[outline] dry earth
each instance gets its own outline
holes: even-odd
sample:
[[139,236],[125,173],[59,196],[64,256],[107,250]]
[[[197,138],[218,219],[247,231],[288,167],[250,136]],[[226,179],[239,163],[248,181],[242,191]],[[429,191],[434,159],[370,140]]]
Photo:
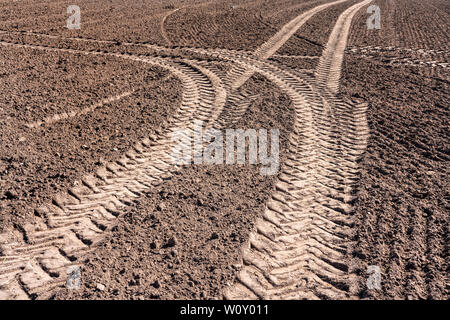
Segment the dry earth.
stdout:
[[[449,162],[449,6],[447,0],[413,1],[303,0],[181,1],[135,0],[103,2],[80,0],[81,30],[66,29],[68,1],[0,1],[0,274],[0,299],[448,299]],[[262,176],[259,165],[174,165],[171,159],[171,133],[180,127],[192,130],[193,120],[202,120],[211,128],[280,129],[280,169],[277,175]],[[381,9],[381,30],[367,30],[367,7],[373,3]],[[81,287],[77,290],[65,288],[69,269],[75,266],[81,267]],[[367,287],[369,265],[381,268],[381,287],[373,290]]]

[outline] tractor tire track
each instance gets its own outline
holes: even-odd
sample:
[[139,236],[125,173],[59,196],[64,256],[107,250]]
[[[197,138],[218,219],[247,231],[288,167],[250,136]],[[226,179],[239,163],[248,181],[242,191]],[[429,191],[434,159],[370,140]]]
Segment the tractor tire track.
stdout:
[[120,159],[101,167],[96,173],[87,176],[66,193],[56,195],[51,203],[35,210],[35,221],[18,229],[22,234],[6,233],[0,235],[0,298],[5,299],[42,298],[48,296],[53,288],[63,285],[67,277],[66,271],[68,267],[76,265],[79,258],[92,250],[97,242],[102,239],[103,233],[114,224],[114,220],[120,213],[121,208],[130,204],[144,192],[160,183],[176,168],[172,165],[170,136],[173,130],[190,126],[193,119],[205,120],[217,118],[227,96],[219,79],[206,69],[187,60],[171,61],[167,59],[149,57],[53,48],[40,46],[14,44],[1,42],[2,45],[10,45],[50,51],[69,52],[75,54],[92,54],[109,55],[156,65],[169,70],[182,81],[184,89],[181,106],[171,122],[171,129],[167,130],[138,143]]
[[329,38],[329,40],[318,64],[316,72],[316,77],[319,87],[326,87],[336,95],[339,90],[339,84],[343,59],[352,20],[355,14],[363,7],[369,4],[372,0],[365,0],[354,5],[346,10],[340,15],[332,32]]
[[171,46],[172,44],[172,43],[166,32],[165,27],[165,23],[168,17],[180,10],[181,8],[177,8],[167,13],[162,19],[160,24],[160,28],[161,34],[168,45]]
[[[246,81],[254,74],[253,68],[247,68],[239,64],[232,64],[232,67],[227,74],[224,80],[226,86],[229,93],[229,100],[225,109],[225,113],[219,122],[222,126],[226,123],[231,124],[235,123],[246,111],[248,107],[255,98],[245,93],[239,93],[239,88],[243,86]],[[283,28],[257,49],[251,55],[263,60],[267,59],[276,53],[296,32],[304,24],[314,15],[330,6],[346,1],[348,0],[340,0],[318,6],[303,13],[285,25]],[[208,55],[208,50],[184,48],[188,51],[197,52]],[[216,52],[228,52],[233,55],[240,55],[241,53],[228,50],[216,50]]]
[[222,59],[231,59],[243,68],[251,69],[261,74],[279,86],[293,101],[295,109],[295,128],[290,138],[289,155],[276,185],[276,191],[267,205],[263,216],[256,224],[256,230],[251,233],[249,242],[242,252],[244,268],[239,272],[236,282],[232,287],[225,289],[224,296],[228,299],[244,299],[345,298],[352,297],[351,286],[353,276],[348,274],[348,268],[344,262],[351,235],[353,190],[358,177],[358,167],[356,162],[364,151],[368,132],[365,116],[366,105],[349,103],[339,100],[330,92],[318,89],[313,78],[299,75],[275,64],[248,57],[233,57],[223,56]]
[[448,71],[450,64],[446,61],[449,61],[449,50],[438,50],[416,49],[407,48],[387,47],[365,46],[367,47],[357,47],[349,49],[348,52],[352,54],[357,54],[360,58],[369,59],[384,64],[388,64],[396,67],[403,66],[418,68],[418,70],[422,76],[430,78],[438,78],[444,80],[449,80]]
[[[337,70],[339,75],[349,27],[354,13],[370,1],[364,1],[345,11],[339,18],[330,38],[330,45],[321,58],[322,63],[327,62],[329,67],[320,69],[320,75],[315,79],[302,75],[287,71],[273,64],[263,63],[258,71],[274,82],[289,95],[295,106],[295,119],[288,159],[276,185],[276,190],[268,204],[263,216],[256,224],[256,230],[251,233],[249,243],[243,250],[242,254],[244,267],[237,276],[236,283],[223,291],[226,299],[338,299],[355,297],[355,278],[345,261],[351,245],[352,211],[353,194],[359,175],[357,161],[362,155],[366,147],[369,132],[366,117],[367,105],[344,102],[335,97],[338,87],[339,76],[335,76]],[[256,61],[244,68],[255,68]]]
[[[254,56],[260,59],[267,59],[277,51],[294,35],[296,31],[310,19],[314,15],[330,6],[347,1],[348,0],[340,0],[325,4],[320,5],[303,13],[288,23],[278,32],[271,38],[254,52]],[[254,72],[250,69],[243,69],[239,66],[236,66],[229,71],[229,80],[225,82],[234,90],[242,86],[251,76]]]
[[33,122],[27,123],[26,126],[31,129],[36,128],[44,124],[52,124],[57,122],[63,120],[74,117],[87,114],[102,106],[113,102],[118,101],[135,93],[136,90],[130,90],[132,91],[127,91],[117,95],[109,97],[98,102],[88,107],[82,109],[78,111],[64,112],[52,115],[41,120]]

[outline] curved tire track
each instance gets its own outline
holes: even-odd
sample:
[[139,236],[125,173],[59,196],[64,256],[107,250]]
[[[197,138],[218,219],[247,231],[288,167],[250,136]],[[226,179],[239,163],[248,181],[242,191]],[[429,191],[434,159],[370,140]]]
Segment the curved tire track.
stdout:
[[347,298],[351,296],[350,289],[352,278],[345,263],[346,248],[350,241],[352,221],[351,217],[353,196],[352,191],[358,177],[358,167],[356,162],[365,148],[368,131],[365,119],[365,105],[357,105],[339,100],[330,92],[318,89],[314,79],[284,69],[271,63],[243,57],[235,61],[262,74],[278,85],[293,100],[295,111],[294,131],[291,135],[288,160],[284,165],[276,186],[276,190],[268,204],[262,218],[256,222],[256,230],[251,233],[249,242],[242,252],[244,268],[238,274],[236,284],[226,289],[224,294],[227,299],[248,299]]
[[89,113],[105,105],[113,102],[118,101],[135,93],[136,90],[130,90],[132,91],[127,91],[120,94],[109,97],[98,102],[90,106],[77,111],[66,112],[58,113],[40,120],[32,122],[26,124],[27,127],[32,129],[40,126],[43,124],[50,124],[55,123],[59,121]]
[[172,61],[168,59],[110,53],[88,52],[78,50],[62,49],[41,46],[23,45],[1,42],[2,45],[18,46],[50,51],[69,52],[75,54],[95,54],[106,55],[143,62],[162,67],[169,70],[182,81],[184,87],[182,103],[170,124],[171,128],[137,144],[119,160],[107,164],[92,175],[87,176],[68,192],[56,195],[51,203],[35,210],[35,222],[21,228],[23,240],[10,233],[0,234],[0,299],[15,299],[44,297],[50,293],[52,288],[62,285],[67,279],[66,269],[76,263],[80,257],[89,252],[102,237],[104,231],[111,227],[123,207],[130,204],[145,191],[163,181],[171,171],[176,169],[171,160],[171,146],[170,133],[177,128],[190,127],[193,119],[208,120],[217,118],[226,100],[226,93],[220,79],[208,70],[192,62],[183,59]]
[[168,17],[180,10],[181,8],[177,8],[169,12],[163,17],[161,21],[160,26],[161,33],[167,44],[167,45],[171,46],[172,44],[172,43],[166,32],[165,27],[165,23]]
[[373,0],[365,0],[354,5],[343,12],[339,17],[333,29],[326,46],[317,66],[316,75],[317,82],[320,88],[326,87],[336,95],[339,90],[339,82],[341,74],[341,69],[351,23],[354,16],[361,8],[369,4]]

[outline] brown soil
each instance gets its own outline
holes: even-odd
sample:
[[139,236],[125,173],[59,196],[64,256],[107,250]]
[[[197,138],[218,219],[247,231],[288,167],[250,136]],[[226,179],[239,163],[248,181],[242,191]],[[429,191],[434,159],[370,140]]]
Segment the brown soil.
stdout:
[[[111,55],[117,53],[128,57],[153,56],[177,59],[183,48],[170,51],[171,47],[223,48],[251,52],[265,42],[285,24],[306,10],[330,1],[252,1],[171,1],[114,1],[106,2],[78,1],[82,11],[82,30],[69,30],[65,27],[67,0],[43,4],[36,0],[0,4],[0,80],[0,232],[15,230],[29,246],[24,226],[35,219],[35,208],[53,201],[55,194],[66,191],[87,174],[124,155],[134,143],[165,129],[182,101],[183,85],[175,76],[162,68]],[[370,299],[448,299],[448,233],[449,89],[449,6],[446,0],[380,1],[382,30],[367,30],[365,9],[360,10],[353,19],[343,67],[340,97],[370,104],[367,115],[371,134],[365,155],[359,162],[361,173],[355,203],[352,246],[345,262],[356,276],[356,297]],[[95,250],[78,261],[82,263],[82,289],[53,291],[51,297],[59,299],[221,299],[224,290],[233,283],[243,263],[241,251],[274,190],[277,176],[261,177],[258,166],[186,166],[122,209],[114,227],[105,229],[103,241],[92,246]],[[257,73],[238,92],[257,96],[237,123],[225,123],[226,128],[280,128],[281,164],[287,159],[288,135],[293,127],[292,102],[275,84]],[[339,15],[358,1],[352,0],[330,7],[314,16],[294,34],[270,60],[311,77]],[[233,67],[230,62],[214,61],[202,54],[184,52],[184,56],[208,67],[222,77]],[[379,266],[382,272],[382,290],[369,290],[366,285],[367,266]],[[41,45],[47,48],[74,49],[77,53],[36,49],[22,45]],[[165,51],[144,44],[167,46]],[[4,254],[0,236],[0,257]]]
[[[403,68],[393,69],[384,65],[348,57],[346,61],[346,76],[343,94],[356,97],[361,97],[370,103],[368,117],[371,134],[366,155],[361,163],[362,167],[362,174],[355,214],[358,220],[356,229],[354,255],[360,259],[357,267],[363,275],[368,265],[378,265],[382,271],[383,290],[379,292],[366,291],[364,282],[360,283],[361,294],[365,297],[396,299],[414,298],[431,299],[445,299],[448,294],[445,287],[445,274],[448,267],[448,220],[449,200],[448,162],[450,158],[448,138],[449,112],[446,106],[449,102],[447,93],[450,85],[437,80],[426,80]],[[354,75],[361,75],[360,71],[366,71],[364,77]],[[364,87],[360,86],[361,81],[365,83]]]
[[[392,65],[389,60],[377,59],[380,54],[368,59],[360,59],[358,55],[348,54],[345,60],[342,88],[342,95],[361,98],[369,103],[368,118],[371,133],[366,154],[361,163],[362,171],[355,214],[357,219],[353,255],[354,267],[361,277],[359,285],[361,297],[376,299],[448,299],[448,288],[445,283],[448,270],[448,227],[449,197],[448,162],[450,158],[448,129],[449,125],[448,94],[450,87],[447,77],[425,77],[432,67],[428,65],[416,66]],[[436,11],[434,5],[439,6],[438,0],[424,6],[421,1],[395,4],[394,15],[388,18],[399,22],[398,14],[409,15],[420,5],[422,14],[408,21],[408,26],[422,24],[426,28],[438,21],[442,12]],[[379,266],[382,273],[382,290],[367,290],[365,282],[368,276],[366,270],[369,265]],[[385,28],[369,37],[365,35],[354,38],[352,43],[373,44],[372,39],[377,39],[378,45],[388,45],[392,39],[385,37]],[[425,36],[420,39],[403,38],[400,34],[400,39],[417,47],[428,47]],[[440,49],[444,43],[437,41],[431,49]],[[393,2],[381,2],[383,7]],[[436,36],[441,42],[446,36]],[[442,24],[442,28],[448,28],[448,24]],[[354,30],[359,30],[355,21]]]

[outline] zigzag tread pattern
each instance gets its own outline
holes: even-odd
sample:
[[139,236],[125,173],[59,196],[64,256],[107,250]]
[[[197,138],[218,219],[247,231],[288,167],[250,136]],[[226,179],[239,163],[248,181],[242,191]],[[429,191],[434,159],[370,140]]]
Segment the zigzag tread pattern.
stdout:
[[288,159],[284,164],[273,194],[266,206],[262,218],[258,220],[246,246],[242,250],[243,268],[237,276],[236,283],[224,291],[224,298],[231,299],[335,299],[355,298],[352,286],[354,276],[349,271],[346,261],[347,248],[351,242],[353,191],[358,179],[358,168],[357,161],[362,155],[366,147],[369,132],[366,117],[367,104],[343,101],[336,96],[345,45],[351,20],[356,11],[371,1],[363,1],[345,11],[339,18],[318,66],[315,79],[294,71],[283,70],[274,64],[261,66],[260,72],[284,89],[295,105],[294,131],[291,135]]

